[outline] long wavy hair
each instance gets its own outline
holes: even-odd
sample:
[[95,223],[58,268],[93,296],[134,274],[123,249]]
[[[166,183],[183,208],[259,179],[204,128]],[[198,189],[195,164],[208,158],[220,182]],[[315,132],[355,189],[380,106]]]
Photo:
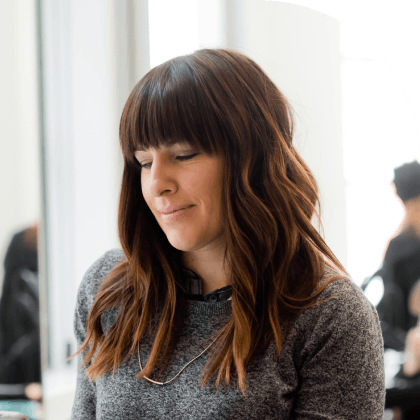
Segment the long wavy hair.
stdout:
[[[93,380],[112,368],[114,373],[127,354],[133,355],[140,339],[147,334],[153,338],[153,344],[146,364],[135,378],[150,377],[156,366],[162,365],[161,373],[170,359],[177,337],[176,323],[182,303],[186,300],[179,286],[179,251],[172,247],[143,198],[141,187],[141,168],[133,153],[140,147],[146,149],[173,145],[181,140],[211,156],[217,155],[224,158],[223,208],[226,240],[225,265],[230,268],[232,291],[232,315],[212,338],[217,340],[201,377],[201,388],[218,369],[217,392],[223,379],[228,386],[232,374],[236,373],[241,393],[246,394],[246,367],[252,355],[265,350],[273,337],[279,354],[298,314],[303,310],[325,301],[315,302],[318,296],[331,281],[350,277],[313,225],[312,220],[315,215],[322,229],[321,212],[317,183],[311,171],[293,146],[293,111],[287,100],[258,64],[242,53],[229,49],[200,49],[193,53],[172,59],[151,69],[136,85],[130,94],[123,110],[119,132],[124,165],[119,201],[118,222],[119,239],[126,257],[113,268],[101,284],[87,319],[87,338],[73,357],[90,345],[81,368],[92,361],[86,372]],[[105,334],[101,327],[101,314],[118,305],[121,309],[110,331]],[[322,279],[327,265],[333,270],[330,277]],[[157,308],[162,309],[158,322],[154,322]]]

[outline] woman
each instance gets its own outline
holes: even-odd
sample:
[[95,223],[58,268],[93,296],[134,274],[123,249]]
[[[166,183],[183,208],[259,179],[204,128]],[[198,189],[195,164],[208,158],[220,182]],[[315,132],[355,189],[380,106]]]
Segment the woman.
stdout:
[[[357,418],[382,419],[385,399],[382,338],[377,313],[311,224],[318,198],[318,188],[312,172],[293,147],[292,109],[280,91],[253,60],[231,49],[202,49],[159,65],[148,72],[133,89],[125,105],[120,124],[120,137],[124,166],[119,206],[118,227],[122,249],[109,250],[89,268],[79,288],[75,319],[75,332],[80,350],[85,355],[78,376],[72,419],[179,419],[320,419]],[[343,271],[344,275],[333,269],[333,264]]]

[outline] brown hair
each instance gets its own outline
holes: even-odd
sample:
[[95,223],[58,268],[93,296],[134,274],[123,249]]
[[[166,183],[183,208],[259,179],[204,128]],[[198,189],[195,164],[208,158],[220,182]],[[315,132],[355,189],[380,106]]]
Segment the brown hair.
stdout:
[[[87,319],[87,337],[75,356],[93,341],[82,367],[89,363],[96,350],[96,357],[86,371],[93,380],[112,368],[114,373],[126,353],[133,354],[139,341],[151,327],[157,307],[163,308],[159,323],[154,331],[154,341],[147,363],[136,377],[150,376],[159,360],[167,363],[172,353],[178,303],[184,299],[177,286],[178,274],[179,251],[172,247],[143,199],[141,187],[141,169],[133,154],[137,148],[156,148],[184,141],[210,155],[217,154],[225,159],[223,194],[227,245],[223,261],[231,268],[232,302],[232,316],[213,338],[218,337],[206,367],[208,371],[200,386],[204,385],[218,368],[217,391],[223,378],[229,385],[232,366],[236,367],[240,389],[245,394],[246,365],[258,348],[266,349],[273,336],[279,353],[296,317],[303,309],[320,304],[314,302],[330,281],[342,279],[343,275],[332,276],[321,287],[321,278],[329,258],[344,274],[349,275],[310,222],[315,214],[321,227],[320,213],[314,208],[319,203],[317,182],[310,170],[293,146],[293,120],[291,107],[277,87],[252,59],[232,49],[200,49],[191,54],[172,59],[150,70],[134,87],[124,107],[120,123],[120,140],[124,161],[124,167],[119,201],[118,224],[119,238],[126,258],[113,268],[101,285]],[[100,317],[107,310],[119,304],[121,310],[110,332],[106,334],[102,331]]]

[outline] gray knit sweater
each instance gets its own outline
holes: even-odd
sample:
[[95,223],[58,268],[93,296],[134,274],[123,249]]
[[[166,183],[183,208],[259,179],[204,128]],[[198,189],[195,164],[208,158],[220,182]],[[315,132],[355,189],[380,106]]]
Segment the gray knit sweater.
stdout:
[[[140,369],[138,358],[122,363],[112,379],[112,369],[93,382],[85,377],[86,366],[78,372],[75,398],[71,420],[160,419],[238,419],[267,419],[324,420],[355,419],[378,420],[383,418],[385,399],[385,388],[382,334],[376,309],[366,298],[360,288],[347,278],[330,284],[317,299],[322,300],[334,294],[339,297],[302,312],[297,319],[291,336],[284,344],[279,358],[274,341],[264,354],[253,359],[247,369],[247,393],[245,399],[236,385],[228,387],[223,384],[217,395],[212,379],[201,389],[199,385],[201,372],[208,358],[209,350],[191,364],[173,381],[163,386],[134,378]],[[165,382],[172,378],[190,361],[204,350],[208,344],[196,345],[199,341],[210,337],[214,330],[211,322],[216,316],[222,320],[232,315],[232,301],[212,302],[188,300],[186,316],[180,339],[175,349],[173,363],[167,368],[160,382]],[[120,249],[114,249],[107,252],[88,269],[79,287],[74,323],[75,334],[79,348],[86,336],[85,322],[101,282],[119,260],[126,257]],[[113,310],[102,315],[102,324],[105,330],[116,320]],[[147,361],[151,347],[141,341],[140,354],[143,368]],[[82,354],[78,354],[78,366],[82,365]]]

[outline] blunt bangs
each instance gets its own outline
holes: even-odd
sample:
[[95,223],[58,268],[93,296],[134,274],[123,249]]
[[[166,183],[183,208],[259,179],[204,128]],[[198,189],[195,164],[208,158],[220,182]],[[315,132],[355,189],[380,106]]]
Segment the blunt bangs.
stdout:
[[200,66],[200,74],[208,72],[201,64],[186,56],[176,60],[172,59],[153,69],[142,78],[134,88],[127,101],[120,124],[120,140],[124,157],[129,163],[137,165],[134,155],[136,150],[156,149],[163,146],[168,147],[178,143],[186,143],[193,147],[201,150],[208,155],[214,155],[222,152],[223,147],[220,143],[223,138],[223,132],[220,119],[209,96],[209,91],[198,76],[193,66]]

